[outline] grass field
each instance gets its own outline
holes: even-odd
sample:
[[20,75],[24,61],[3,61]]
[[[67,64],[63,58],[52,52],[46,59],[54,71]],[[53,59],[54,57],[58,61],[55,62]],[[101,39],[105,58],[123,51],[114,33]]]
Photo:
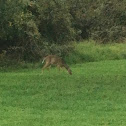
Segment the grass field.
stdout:
[[119,60],[126,59],[126,43],[115,43],[103,44],[99,44],[94,41],[90,41],[92,40],[88,41],[84,41],[79,43],[75,43],[73,44],[74,46],[74,50],[68,55],[70,56],[65,57],[67,62],[69,62],[71,64],[87,62],[96,62],[106,60]]
[[60,74],[57,69],[53,68],[49,71],[45,71],[42,75],[41,69],[29,69],[11,70],[4,72],[0,72],[0,126],[126,126],[126,60],[119,60],[117,61],[105,61],[89,63],[72,65],[71,68],[73,72],[72,76],[68,75],[66,71],[60,71]]

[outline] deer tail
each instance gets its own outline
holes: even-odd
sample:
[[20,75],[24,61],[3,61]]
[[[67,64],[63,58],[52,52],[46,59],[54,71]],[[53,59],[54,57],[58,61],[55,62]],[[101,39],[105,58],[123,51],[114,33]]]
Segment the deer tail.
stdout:
[[42,65],[45,61],[46,57],[44,57],[42,61]]

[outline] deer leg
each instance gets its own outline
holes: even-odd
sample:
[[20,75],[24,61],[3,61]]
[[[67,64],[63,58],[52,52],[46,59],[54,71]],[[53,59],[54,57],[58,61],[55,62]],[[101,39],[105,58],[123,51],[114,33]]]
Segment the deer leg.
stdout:
[[48,70],[48,72],[51,66],[50,64],[47,68]]
[[42,69],[42,73],[44,70],[44,69],[49,67],[51,65],[49,64],[45,64]]
[[60,71],[60,65],[57,65],[58,70]]
[[64,66],[64,67],[68,72],[71,76],[72,75],[72,71],[71,70],[68,66]]

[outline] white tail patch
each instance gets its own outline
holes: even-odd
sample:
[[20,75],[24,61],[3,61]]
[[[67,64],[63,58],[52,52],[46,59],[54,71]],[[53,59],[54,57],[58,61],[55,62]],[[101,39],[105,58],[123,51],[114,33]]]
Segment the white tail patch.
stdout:
[[45,59],[43,59],[42,64],[44,63]]

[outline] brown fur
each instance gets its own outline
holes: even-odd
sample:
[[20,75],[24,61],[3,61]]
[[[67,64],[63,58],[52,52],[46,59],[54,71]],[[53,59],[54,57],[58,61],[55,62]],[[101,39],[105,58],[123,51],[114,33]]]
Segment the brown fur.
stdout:
[[49,55],[45,57],[44,58],[42,64],[45,60],[45,65],[43,66],[42,71],[46,68],[48,68],[52,65],[56,65],[59,69],[60,71],[60,68],[65,68],[71,76],[72,74],[72,72],[70,68],[69,67],[61,57],[54,55]]

